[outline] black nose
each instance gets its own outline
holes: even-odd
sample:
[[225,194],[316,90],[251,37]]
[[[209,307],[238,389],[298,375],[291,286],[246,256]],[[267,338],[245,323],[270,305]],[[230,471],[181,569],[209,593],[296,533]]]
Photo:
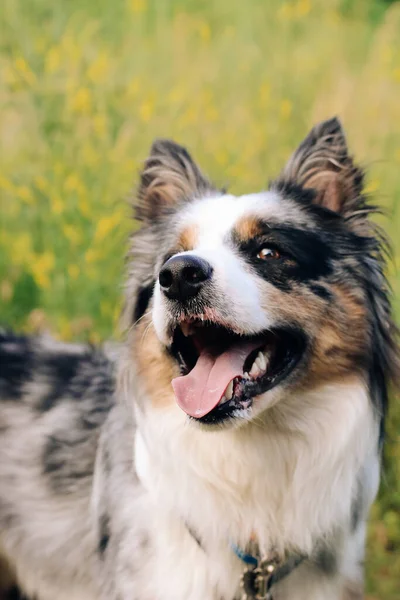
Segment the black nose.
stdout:
[[159,277],[159,281],[161,288],[166,296],[170,299],[184,301],[190,297],[194,297],[211,277],[212,273],[212,267],[207,261],[197,256],[189,255],[179,255],[171,258],[165,263],[160,272]]

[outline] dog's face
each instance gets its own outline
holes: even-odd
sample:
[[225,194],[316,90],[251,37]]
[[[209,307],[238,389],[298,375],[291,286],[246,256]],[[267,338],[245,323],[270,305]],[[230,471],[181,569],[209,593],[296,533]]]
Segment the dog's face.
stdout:
[[141,176],[139,216],[146,223],[135,247],[137,273],[132,287],[135,307],[135,358],[139,373],[154,404],[175,401],[193,421],[206,426],[240,424],[257,417],[298,389],[307,390],[324,383],[367,372],[372,363],[374,318],[371,300],[371,286],[384,283],[379,262],[379,246],[367,219],[365,204],[361,197],[362,175],[348,155],[343,133],[336,119],[315,127],[290,160],[279,179],[265,192],[237,197],[217,191],[205,178],[184,149],[170,142],[157,142]]

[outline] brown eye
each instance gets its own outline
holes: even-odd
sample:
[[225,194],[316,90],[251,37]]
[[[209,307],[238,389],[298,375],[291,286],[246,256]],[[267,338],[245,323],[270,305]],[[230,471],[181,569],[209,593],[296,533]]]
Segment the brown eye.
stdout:
[[264,260],[279,259],[281,255],[280,254],[276,249],[265,247],[260,250],[257,255],[257,258]]

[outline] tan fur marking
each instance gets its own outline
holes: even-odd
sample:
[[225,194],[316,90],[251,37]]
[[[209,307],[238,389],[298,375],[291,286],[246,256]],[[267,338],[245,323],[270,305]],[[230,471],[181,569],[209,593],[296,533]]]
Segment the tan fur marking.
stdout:
[[307,388],[325,381],[328,375],[330,379],[344,376],[354,371],[354,366],[358,358],[362,356],[366,346],[368,333],[365,328],[366,310],[361,298],[357,297],[356,292],[347,289],[339,285],[331,285],[328,290],[336,296],[336,300],[330,306],[318,297],[304,290],[300,286],[287,293],[268,286],[267,296],[269,300],[261,307],[272,314],[274,318],[282,322],[293,322],[293,319],[308,333],[313,341],[312,355],[308,373],[303,385]]
[[259,219],[253,216],[251,217],[246,217],[242,219],[237,223],[235,228],[235,232],[241,241],[246,241],[252,238],[261,233],[261,229]]
[[146,387],[146,392],[149,396],[154,407],[163,408],[171,405],[175,402],[175,398],[172,388],[171,382],[173,378],[179,376],[179,369],[171,358],[164,353],[155,332],[151,319],[151,315],[147,314],[140,322],[137,327],[132,351],[137,368],[137,373]]
[[194,249],[197,243],[198,235],[198,227],[194,225],[191,226],[182,231],[179,237],[178,244],[182,251],[189,251]]

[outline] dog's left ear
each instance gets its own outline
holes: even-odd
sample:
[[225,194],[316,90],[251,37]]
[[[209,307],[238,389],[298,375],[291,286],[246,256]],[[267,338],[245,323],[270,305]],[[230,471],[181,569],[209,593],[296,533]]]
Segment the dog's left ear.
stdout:
[[363,186],[363,170],[355,165],[352,158],[349,154],[344,132],[340,122],[336,117],[315,126],[290,158],[278,181],[279,185],[292,184],[314,190],[315,194],[313,202],[347,217],[357,209]]
[[160,139],[155,141],[151,147],[150,154],[145,163],[141,173],[138,194],[138,203],[136,207],[136,216],[139,220],[150,221],[157,219],[174,208],[174,206],[185,200],[208,193],[213,190],[213,186],[202,173],[186,149],[173,141]]

